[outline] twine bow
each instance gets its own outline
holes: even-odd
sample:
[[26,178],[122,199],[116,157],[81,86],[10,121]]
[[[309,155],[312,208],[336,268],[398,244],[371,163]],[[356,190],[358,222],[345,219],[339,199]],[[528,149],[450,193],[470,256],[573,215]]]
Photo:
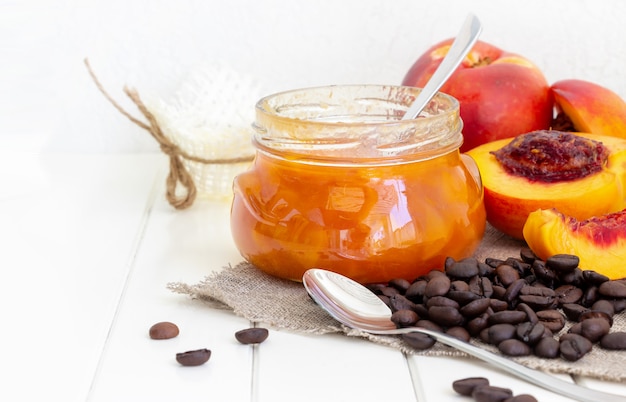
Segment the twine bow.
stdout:
[[[162,152],[168,156],[170,168],[166,181],[166,197],[169,203],[176,209],[184,209],[192,205],[197,195],[197,190],[193,179],[183,163],[182,158],[195,162],[207,164],[215,164],[234,163],[250,161],[252,157],[247,157],[223,159],[206,159],[187,153],[165,135],[157,122],[156,118],[148,109],[142,101],[136,89],[124,86],[123,90],[147,120],[148,124],[136,118],[125,110],[107,93],[95,75],[87,58],[84,61],[90,75],[100,91],[116,109],[134,123],[149,132],[158,143]],[[184,189],[183,195],[177,195],[177,189],[179,185]]]

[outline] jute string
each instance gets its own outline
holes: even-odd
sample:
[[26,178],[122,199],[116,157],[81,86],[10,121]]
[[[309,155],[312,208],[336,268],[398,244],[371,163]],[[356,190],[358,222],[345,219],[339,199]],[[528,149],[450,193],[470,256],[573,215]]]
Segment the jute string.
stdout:
[[[197,163],[208,164],[224,164],[246,162],[253,159],[249,156],[236,158],[208,159],[187,153],[165,135],[159,125],[154,115],[150,112],[141,99],[137,89],[124,86],[123,91],[137,107],[148,123],[141,121],[122,108],[104,88],[91,68],[89,61],[85,58],[84,62],[90,75],[98,89],[121,114],[125,116],[132,122],[149,132],[158,143],[162,152],[169,157],[169,173],[166,179],[166,197],[169,203],[176,209],[186,209],[193,204],[197,196],[197,190],[193,178],[184,165],[181,158]],[[180,185],[182,193],[176,192]]]

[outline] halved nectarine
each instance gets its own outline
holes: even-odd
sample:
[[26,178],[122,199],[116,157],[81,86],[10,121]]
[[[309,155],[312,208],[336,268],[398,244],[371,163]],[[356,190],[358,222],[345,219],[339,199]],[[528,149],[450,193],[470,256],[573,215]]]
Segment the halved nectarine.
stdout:
[[[523,238],[523,227],[530,213],[538,209],[558,208],[561,212],[580,220],[621,210],[626,208],[626,140],[617,138],[590,134],[576,133],[578,137],[599,142],[607,149],[608,155],[597,171],[580,178],[559,179],[554,181],[543,181],[510,172],[499,162],[494,153],[512,142],[533,133],[529,133],[515,138],[496,141],[482,145],[467,152],[477,163],[484,184],[487,219],[494,227],[507,234],[519,239]],[[533,149],[524,151],[528,153],[536,153]],[[560,132],[547,132],[556,135]],[[566,133],[571,136],[575,134]]]
[[550,88],[557,111],[557,119],[564,118],[572,123],[573,131],[590,133],[594,134],[626,138],[626,102],[616,93],[605,87],[588,81],[573,79],[556,81]]
[[540,258],[544,260],[556,254],[573,254],[579,256],[581,269],[596,271],[612,279],[618,279],[626,277],[626,209],[618,212],[590,218],[582,221],[570,216],[565,215],[555,209],[542,209],[530,213],[523,229],[524,238],[532,251]]

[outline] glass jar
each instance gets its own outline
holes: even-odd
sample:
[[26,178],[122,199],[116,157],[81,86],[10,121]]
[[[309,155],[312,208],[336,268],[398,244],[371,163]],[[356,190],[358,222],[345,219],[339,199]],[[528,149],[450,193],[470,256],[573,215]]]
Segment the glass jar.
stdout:
[[458,100],[441,93],[436,95],[418,119],[400,120],[421,89],[399,86],[349,85],[301,89],[271,95],[257,102],[253,143],[257,151],[255,160],[250,170],[237,176],[234,181],[234,195],[231,213],[231,228],[234,241],[243,257],[258,268],[274,276],[300,281],[305,270],[315,267],[338,272],[362,283],[384,282],[394,278],[412,280],[433,269],[442,269],[447,256],[459,259],[472,255],[482,238],[486,223],[482,185],[477,167],[472,159],[460,153],[459,148],[463,140]]

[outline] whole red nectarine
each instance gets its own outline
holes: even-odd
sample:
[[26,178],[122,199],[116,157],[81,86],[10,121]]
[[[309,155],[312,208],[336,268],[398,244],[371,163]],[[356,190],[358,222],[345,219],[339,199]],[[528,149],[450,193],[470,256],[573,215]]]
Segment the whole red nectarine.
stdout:
[[[454,97],[460,102],[460,114],[464,124],[464,143],[460,151],[466,151],[482,144],[500,139],[513,137],[523,133],[550,128],[553,116],[553,103],[548,84],[542,72],[534,64],[524,57],[504,51],[486,42],[478,41],[468,55],[440,90]],[[453,39],[448,39],[433,46],[417,59],[404,78],[402,84],[408,86],[423,87],[439,65],[449,49]]]

